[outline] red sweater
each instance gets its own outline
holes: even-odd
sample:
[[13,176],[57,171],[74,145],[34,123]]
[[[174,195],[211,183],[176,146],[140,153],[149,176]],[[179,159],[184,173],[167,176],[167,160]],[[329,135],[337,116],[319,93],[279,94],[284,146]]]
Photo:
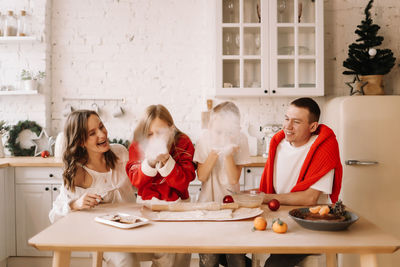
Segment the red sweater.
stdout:
[[[332,203],[335,203],[338,199],[341,187],[342,177],[342,166],[340,160],[339,149],[335,134],[330,128],[322,124],[320,124],[316,132],[319,136],[312,145],[306,157],[301,169],[296,185],[292,188],[291,192],[303,191],[306,190],[331,170],[335,169],[332,193],[330,196]],[[260,190],[266,193],[275,193],[273,185],[274,160],[278,144],[286,137],[282,129],[271,139],[268,157],[261,179]]]
[[143,173],[141,168],[142,156],[142,152],[138,143],[134,142],[131,145],[129,149],[129,160],[126,166],[126,171],[131,182],[138,190],[138,195],[144,200],[149,200],[155,197],[160,200],[173,201],[177,200],[178,198],[185,199],[189,198],[188,187],[190,182],[195,179],[195,166],[193,162],[194,147],[188,136],[182,134],[179,138],[176,145],[173,145],[169,152],[176,163],[171,172],[166,177],[162,177],[158,172],[154,177],[148,176]]

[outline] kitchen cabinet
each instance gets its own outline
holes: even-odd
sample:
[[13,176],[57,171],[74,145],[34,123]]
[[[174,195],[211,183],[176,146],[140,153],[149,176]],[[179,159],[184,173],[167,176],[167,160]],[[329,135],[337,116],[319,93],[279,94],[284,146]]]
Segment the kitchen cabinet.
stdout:
[[0,168],[0,265],[4,263],[7,257],[11,256],[15,256],[15,208],[14,201],[15,197],[14,192],[14,178],[12,168],[3,167],[5,168]]
[[217,43],[216,54],[216,97],[233,96],[320,96],[324,94],[324,77],[323,12],[323,0],[218,0],[216,10],[216,39]]
[[0,171],[0,262],[7,258],[7,249],[6,245],[7,243],[6,232],[7,234],[6,223],[7,214],[6,212],[7,206],[6,195],[5,172],[3,168],[1,168]]
[[17,167],[15,170],[16,214],[16,238],[17,256],[51,256],[51,252],[43,252],[39,251],[28,244],[28,239],[41,231],[50,225],[48,214],[52,207],[52,203],[58,195],[60,187],[62,183],[62,168],[36,167]]
[[260,187],[260,182],[264,167],[245,167],[244,170],[244,190],[248,190],[258,188]]

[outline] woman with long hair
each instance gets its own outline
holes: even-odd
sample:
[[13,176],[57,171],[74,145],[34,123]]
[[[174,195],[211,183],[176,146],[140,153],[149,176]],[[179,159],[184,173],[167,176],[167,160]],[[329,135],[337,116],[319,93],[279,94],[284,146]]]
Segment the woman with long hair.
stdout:
[[[51,223],[70,212],[92,208],[102,203],[106,203],[135,202],[135,192],[125,172],[125,166],[128,160],[128,151],[124,146],[117,144],[109,144],[106,128],[95,111],[87,110],[78,110],[73,112],[69,115],[65,124],[64,133],[64,144],[63,161],[64,165],[63,180],[63,186],[61,187],[60,194],[54,202],[49,216]],[[108,266],[139,266],[135,253],[109,253],[107,252],[102,255]]]

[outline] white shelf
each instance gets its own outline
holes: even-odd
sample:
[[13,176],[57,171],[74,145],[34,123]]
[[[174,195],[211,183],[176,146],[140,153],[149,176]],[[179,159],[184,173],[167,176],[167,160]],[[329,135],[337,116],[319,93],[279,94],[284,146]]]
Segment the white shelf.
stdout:
[[31,42],[39,40],[36,37],[32,36],[9,36],[5,37],[3,36],[1,37],[0,38],[0,43],[18,42]]
[[0,95],[34,95],[38,94],[38,91],[36,90],[29,91],[21,90],[15,90],[13,91],[0,91]]

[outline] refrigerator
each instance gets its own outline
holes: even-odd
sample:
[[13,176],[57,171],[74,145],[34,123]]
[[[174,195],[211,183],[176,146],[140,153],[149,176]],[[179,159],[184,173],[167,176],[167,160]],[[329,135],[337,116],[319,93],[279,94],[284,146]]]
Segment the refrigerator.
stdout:
[[[343,167],[343,177],[340,197],[345,205],[352,209],[358,214],[400,239],[400,96],[350,96],[333,98],[326,102],[322,111],[321,121],[333,129],[336,135],[339,145],[341,159]],[[400,251],[393,254],[378,254],[378,266],[391,267],[400,267]],[[342,254],[338,256],[338,267],[359,267],[359,257],[354,255]]]

